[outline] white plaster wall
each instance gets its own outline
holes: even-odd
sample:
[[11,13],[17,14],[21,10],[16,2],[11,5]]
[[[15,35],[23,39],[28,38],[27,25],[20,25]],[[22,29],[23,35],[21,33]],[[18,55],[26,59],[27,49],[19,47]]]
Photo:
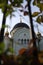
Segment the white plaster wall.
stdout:
[[11,43],[12,43],[10,40],[10,38],[5,36],[4,39],[4,45],[5,43],[4,51],[6,51]]
[[42,37],[39,44],[40,46],[40,51],[43,51],[43,37]]
[[8,46],[9,40],[6,36],[4,39],[5,49],[6,50]]
[[[18,43],[18,39],[29,39],[30,40],[31,39],[30,34],[30,30],[26,28],[21,28],[19,29],[14,33],[13,38],[13,43],[14,51],[16,52],[14,52],[17,56],[19,54],[18,51],[22,48],[28,48],[28,44],[20,44]],[[26,34],[25,36],[23,35]]]
[[[41,37],[39,42],[38,43],[38,38],[36,41],[37,48],[41,51],[43,51],[43,37]],[[39,43],[39,45],[37,44]]]

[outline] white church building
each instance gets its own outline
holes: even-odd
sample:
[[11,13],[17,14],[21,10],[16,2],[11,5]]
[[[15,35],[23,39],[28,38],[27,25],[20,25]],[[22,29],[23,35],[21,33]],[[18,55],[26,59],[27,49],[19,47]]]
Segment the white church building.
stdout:
[[[20,50],[20,49],[25,48],[27,49],[29,45],[29,43],[32,38],[31,34],[31,30],[27,24],[22,22],[18,23],[13,27],[13,28],[10,33],[11,34],[11,38],[12,38],[11,40],[8,36],[8,33],[6,34],[4,40],[5,46],[5,50],[10,46],[11,48],[12,46],[14,51],[13,54],[18,55]],[[40,48],[41,52],[43,49],[43,37],[40,37],[40,41],[38,46],[38,39],[37,42],[37,47]]]
[[30,29],[28,25],[24,23],[19,23],[15,25],[11,32],[11,35],[13,39],[13,47],[15,51],[15,54],[19,54],[19,50],[23,48],[28,48],[28,44],[30,39],[31,39],[31,35],[30,37],[31,33],[30,35]]

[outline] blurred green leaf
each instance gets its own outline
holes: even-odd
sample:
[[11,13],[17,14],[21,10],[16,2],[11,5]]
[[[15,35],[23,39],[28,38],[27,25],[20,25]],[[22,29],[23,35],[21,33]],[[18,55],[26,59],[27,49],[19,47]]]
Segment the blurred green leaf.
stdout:
[[7,26],[3,25],[2,24],[2,28],[5,28]]
[[6,4],[6,0],[0,0],[0,7],[2,10],[3,13],[6,5],[7,9],[6,12],[7,10],[6,17],[13,12],[14,12],[13,7],[16,7],[14,6],[19,7],[20,7],[22,2],[24,1],[22,0],[15,0],[11,1],[13,0],[7,0],[12,4]]
[[36,6],[39,7],[40,11],[43,11],[43,3],[40,3]]
[[0,3],[0,7],[1,9],[4,5],[4,3]]
[[32,17],[34,17],[38,15],[39,14],[41,13],[39,12],[34,12],[32,15]]
[[33,5],[36,5],[36,0],[34,0],[33,3]]
[[37,6],[38,3],[39,5],[40,1],[41,0],[35,0],[32,2],[34,3],[32,4]]
[[37,6],[38,8],[39,6],[40,11],[43,11],[43,3],[40,2],[40,0],[34,0],[33,3],[33,5]]
[[2,25],[2,28],[7,28],[11,26],[8,25]]
[[13,48],[9,48],[9,50],[12,54],[14,52]]
[[43,22],[43,16],[41,15],[37,17],[36,21],[39,23]]
[[1,55],[4,51],[5,44],[3,43],[4,42],[0,43],[0,53]]

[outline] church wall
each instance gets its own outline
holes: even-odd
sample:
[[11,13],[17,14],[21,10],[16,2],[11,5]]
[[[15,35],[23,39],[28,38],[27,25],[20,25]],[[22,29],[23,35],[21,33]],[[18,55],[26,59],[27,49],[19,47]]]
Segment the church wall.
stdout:
[[4,38],[5,50],[9,47],[8,46],[9,42],[10,42],[8,37],[4,37]]
[[43,51],[43,37],[40,37],[40,42],[37,38],[36,43],[37,47],[39,51]]
[[[4,46],[4,51],[5,53],[7,49],[11,47],[12,49],[12,42],[9,37],[6,37],[5,35],[4,40],[5,48]],[[8,52],[8,51],[7,50],[7,52]]]
[[39,43],[40,49],[40,51],[43,51],[43,37],[41,37],[41,39]]
[[[30,34],[30,29],[24,28],[18,28],[13,35],[13,43],[12,42],[11,40],[10,42],[10,38],[5,36],[4,39],[5,46],[4,51],[6,51],[10,43],[13,44],[13,50],[14,48],[14,54],[18,55],[20,53],[18,51],[22,48],[26,48],[27,49],[28,48],[28,44],[30,44],[26,41],[28,40],[29,41],[31,39]],[[43,51],[43,37],[40,38],[39,47],[38,45],[38,40],[37,38],[36,42],[37,45],[38,51],[40,47],[40,51]],[[22,41],[22,42],[21,43],[21,41]],[[12,46],[11,45],[11,47],[12,47]]]
[[[28,43],[30,43],[26,41],[28,40],[29,41],[31,37],[30,38],[30,33],[29,29],[24,28],[18,29],[13,36],[13,44],[14,50],[15,52],[13,53],[18,54],[18,51],[22,48],[28,48]],[[26,40],[25,42],[23,41]]]

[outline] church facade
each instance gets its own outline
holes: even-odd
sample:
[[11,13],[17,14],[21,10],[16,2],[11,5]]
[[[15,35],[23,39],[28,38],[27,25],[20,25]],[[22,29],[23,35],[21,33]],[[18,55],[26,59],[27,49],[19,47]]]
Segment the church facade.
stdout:
[[[14,51],[13,54],[18,55],[20,50],[23,49],[29,49],[29,43],[32,38],[31,34],[31,30],[27,24],[23,23],[19,23],[15,25],[13,29],[12,29],[10,33],[11,33],[12,40],[12,42],[8,36],[6,37],[5,35],[5,39],[7,40],[4,40],[5,44],[5,48],[6,50],[8,46],[9,48],[9,46],[13,48]],[[40,43],[38,39],[37,38],[37,43],[36,44],[38,49],[42,50],[43,52],[43,37],[40,37]],[[38,45],[38,43],[39,43],[39,44]]]
[[11,32],[11,33],[13,40],[13,47],[15,51],[14,53],[18,55],[19,54],[19,50],[23,48],[26,48],[27,50],[29,41],[31,38],[30,33],[30,29],[28,25],[24,23],[19,23],[17,24],[16,24]]

